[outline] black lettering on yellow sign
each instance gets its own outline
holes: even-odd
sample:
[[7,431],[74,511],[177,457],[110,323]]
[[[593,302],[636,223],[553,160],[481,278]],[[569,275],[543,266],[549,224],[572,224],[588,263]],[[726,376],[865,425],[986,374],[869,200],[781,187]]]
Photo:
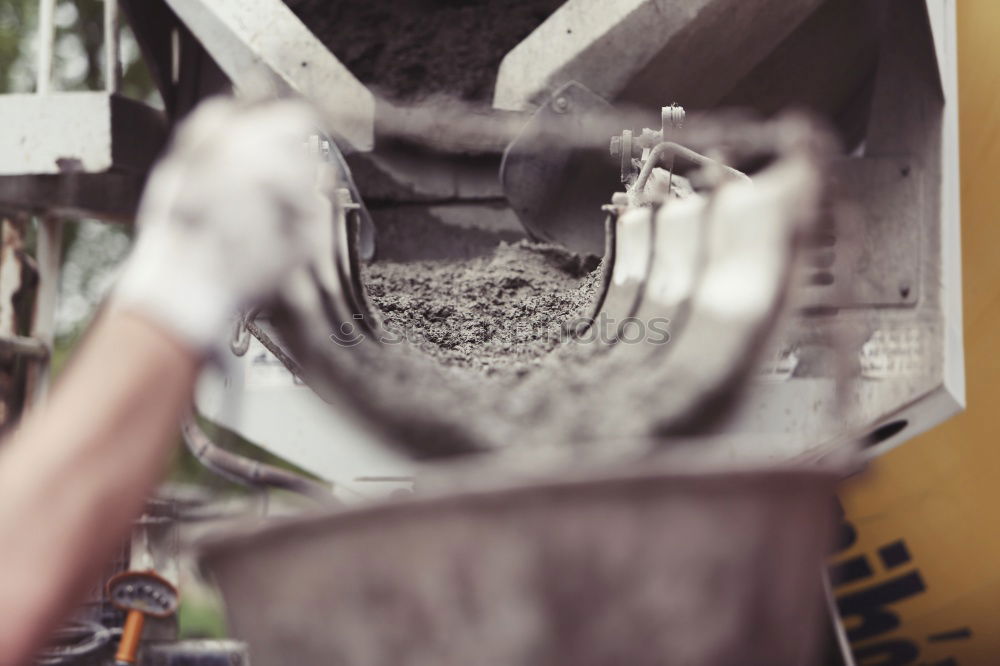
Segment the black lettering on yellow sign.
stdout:
[[926,588],[917,570],[903,575],[837,598],[837,604],[842,621],[849,626],[854,622],[855,627],[847,629],[847,637],[853,643],[863,641],[890,632],[900,627],[899,616],[888,607],[924,591]]
[[[927,587],[905,541],[899,538],[880,547],[874,556],[862,554],[833,562],[829,567],[830,579],[835,590],[847,586],[855,586],[868,580],[868,585],[836,597],[837,607],[855,658],[859,666],[906,666],[918,664],[921,652],[918,640],[891,634],[905,628],[893,606],[927,591]],[[857,543],[857,529],[846,518],[838,502],[841,523],[836,553],[843,553]],[[971,639],[972,633],[968,627],[934,633],[926,638],[929,643]],[[952,657],[929,665],[925,662],[922,666],[959,666],[959,662]],[[880,580],[873,580],[879,574],[884,577]]]
[[860,664],[867,664],[885,666],[903,666],[916,663],[920,653],[918,647],[913,643],[904,639],[897,639],[880,642],[872,645],[852,649],[856,661]]

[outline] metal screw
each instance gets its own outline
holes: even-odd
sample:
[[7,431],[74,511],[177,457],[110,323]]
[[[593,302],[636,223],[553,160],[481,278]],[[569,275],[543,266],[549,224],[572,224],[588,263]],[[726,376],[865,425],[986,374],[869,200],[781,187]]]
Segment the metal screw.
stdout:
[[569,108],[569,102],[567,98],[560,96],[553,101],[553,107],[556,112],[562,113],[566,112]]

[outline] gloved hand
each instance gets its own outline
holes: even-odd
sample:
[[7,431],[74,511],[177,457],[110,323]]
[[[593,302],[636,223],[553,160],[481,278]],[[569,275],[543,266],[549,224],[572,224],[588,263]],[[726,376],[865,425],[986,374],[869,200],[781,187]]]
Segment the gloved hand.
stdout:
[[330,223],[331,203],[316,188],[317,160],[302,143],[319,125],[304,102],[283,101],[249,104],[220,99],[203,103],[179,129],[168,152],[151,173],[138,213],[138,238],[113,294],[112,307],[136,311],[153,319],[199,353],[206,353],[223,340],[236,311],[272,296],[284,278],[305,259],[321,225]]

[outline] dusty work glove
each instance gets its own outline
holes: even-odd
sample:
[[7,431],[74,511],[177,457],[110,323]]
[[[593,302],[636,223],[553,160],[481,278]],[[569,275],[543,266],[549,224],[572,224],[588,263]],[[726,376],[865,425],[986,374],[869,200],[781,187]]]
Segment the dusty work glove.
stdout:
[[197,351],[207,354],[223,339],[237,310],[271,297],[286,276],[303,261],[316,236],[317,228],[330,218],[330,202],[315,189],[317,162],[302,145],[317,124],[309,108],[302,102],[275,101],[250,105],[218,99],[204,103],[180,128],[168,152],[152,172],[138,211],[138,238],[113,294],[112,307],[137,311],[155,320]]

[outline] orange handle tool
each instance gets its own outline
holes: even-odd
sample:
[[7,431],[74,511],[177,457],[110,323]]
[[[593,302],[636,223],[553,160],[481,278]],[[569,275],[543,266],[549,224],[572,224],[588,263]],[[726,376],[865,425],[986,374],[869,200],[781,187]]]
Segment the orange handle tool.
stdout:
[[115,658],[115,666],[131,666],[136,663],[136,658],[144,624],[145,616],[141,611],[132,609],[128,612]]

